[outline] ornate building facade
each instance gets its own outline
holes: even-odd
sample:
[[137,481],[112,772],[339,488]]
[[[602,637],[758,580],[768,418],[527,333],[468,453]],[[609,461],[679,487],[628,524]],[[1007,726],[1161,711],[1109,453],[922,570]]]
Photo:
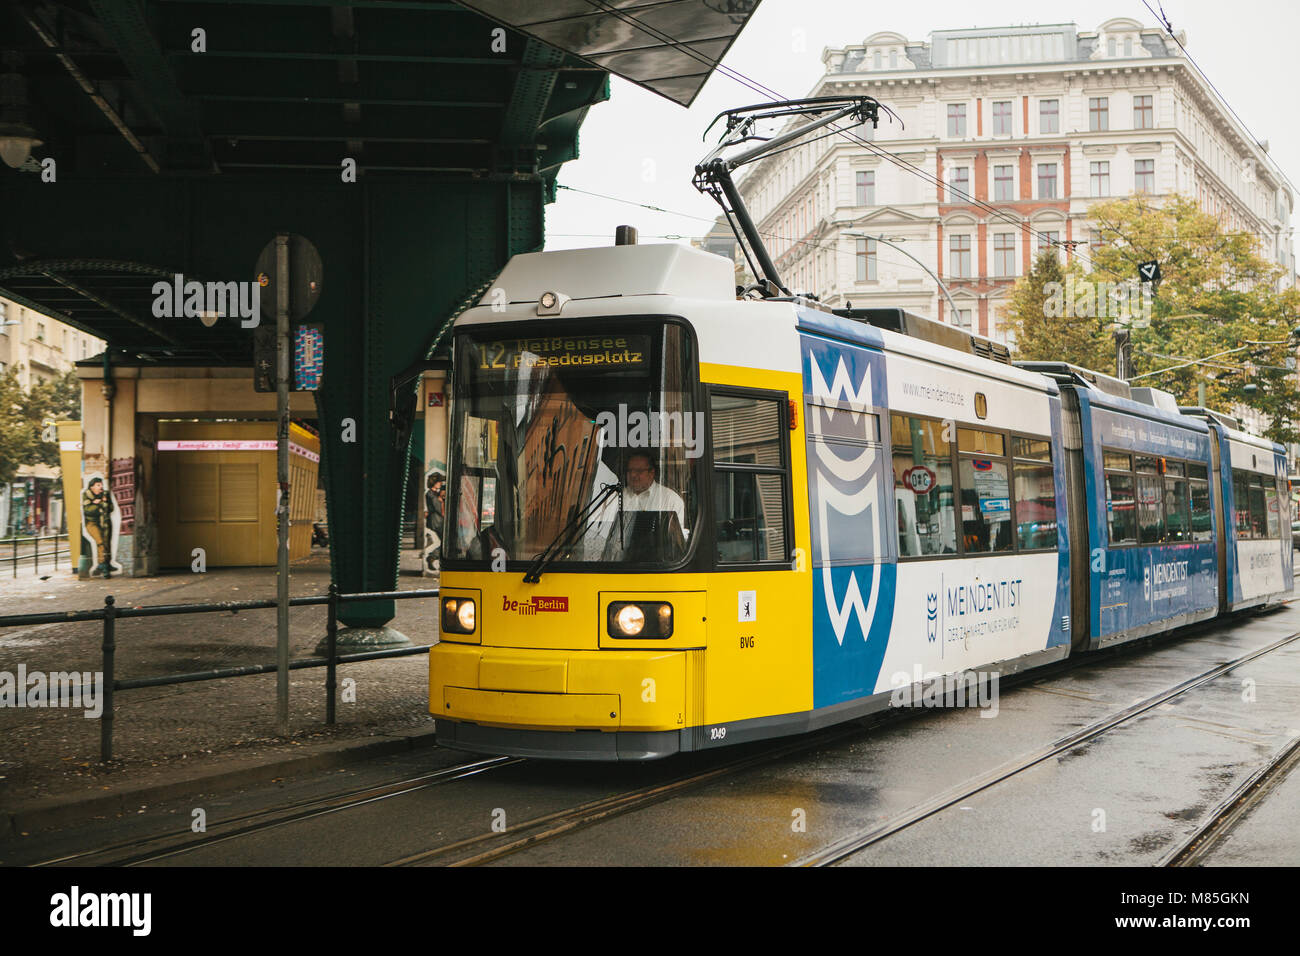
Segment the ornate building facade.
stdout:
[[[809,96],[869,94],[894,111],[900,120],[851,131],[868,146],[838,134],[765,159],[739,185],[788,285],[835,305],[902,307],[1001,339],[1000,309],[1011,287],[1043,247],[1084,256],[1098,238],[1089,228],[1089,208],[1100,199],[1140,193],[1189,195],[1220,217],[1226,229],[1258,234],[1265,254],[1286,268],[1286,284],[1296,280],[1291,221],[1295,196],[1248,133],[1222,106],[1171,37],[1120,17],[1087,32],[1069,24],[933,32],[929,42],[915,42],[895,33],[876,33],[861,44],[823,51],[826,72]],[[940,277],[958,305],[956,317],[930,273]]]

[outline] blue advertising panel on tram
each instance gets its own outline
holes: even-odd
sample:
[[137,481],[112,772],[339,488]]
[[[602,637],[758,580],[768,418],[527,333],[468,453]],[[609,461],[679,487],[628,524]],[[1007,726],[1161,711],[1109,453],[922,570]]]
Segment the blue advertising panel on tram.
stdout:
[[1210,481],[1211,449],[1208,428],[1204,423],[1092,391],[1080,393],[1089,513],[1092,643],[1101,644],[1126,640],[1212,615],[1218,603],[1217,563]]

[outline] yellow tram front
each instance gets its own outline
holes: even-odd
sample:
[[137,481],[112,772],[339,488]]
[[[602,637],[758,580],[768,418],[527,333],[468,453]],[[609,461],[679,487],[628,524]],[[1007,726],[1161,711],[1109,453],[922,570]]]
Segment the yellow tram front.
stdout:
[[597,759],[643,759],[678,751],[681,731],[703,720],[690,688],[701,687],[706,609],[704,581],[690,569],[700,555],[701,472],[705,450],[704,415],[698,400],[698,366],[691,329],[680,318],[612,317],[603,319],[474,325],[457,331],[449,458],[449,490],[441,578],[441,640],[431,653],[431,706],[441,743],[470,750]]
[[[760,731],[764,715],[805,710],[807,654],[797,651],[798,577],[790,568],[789,393],[754,388],[763,401],[746,401],[740,390],[702,387],[697,336],[681,316],[641,314],[458,323],[448,451],[446,530],[442,548],[441,639],[430,653],[430,699],[440,743],[458,749],[586,760],[640,760],[725,743],[732,718]],[[717,449],[706,430],[728,416],[718,405],[732,409],[727,434],[773,434],[744,453]],[[764,580],[767,638],[758,634],[755,578]],[[705,365],[713,378],[728,378],[724,365]],[[730,459],[713,478],[714,454]],[[762,373],[736,368],[736,375],[756,380]]]

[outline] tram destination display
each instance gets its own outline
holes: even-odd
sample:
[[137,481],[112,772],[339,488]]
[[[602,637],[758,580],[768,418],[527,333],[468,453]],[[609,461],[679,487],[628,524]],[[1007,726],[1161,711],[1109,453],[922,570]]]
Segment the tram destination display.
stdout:
[[616,370],[642,369],[649,365],[651,337],[647,334],[615,334],[609,335],[557,336],[509,339],[473,343],[477,369],[486,374],[512,372],[537,367],[546,367],[577,371],[602,372]]

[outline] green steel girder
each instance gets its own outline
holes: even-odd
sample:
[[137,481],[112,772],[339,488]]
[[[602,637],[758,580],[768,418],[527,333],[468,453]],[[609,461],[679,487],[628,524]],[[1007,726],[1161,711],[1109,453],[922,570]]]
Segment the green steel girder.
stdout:
[[505,115],[502,120],[500,135],[502,146],[507,148],[529,144],[536,137],[556,82],[556,73],[566,61],[566,54],[529,37],[525,43],[522,58],[522,69],[519,74]]
[[[48,251],[51,257],[99,259],[122,253],[126,236],[132,261],[182,264],[218,281],[251,279],[259,250],[279,230],[305,235],[318,247],[324,266],[324,290],[309,319],[325,324],[326,366],[323,389],[317,395],[331,527],[333,579],[346,592],[389,590],[396,586],[406,449],[394,449],[388,416],[392,377],[426,355],[438,329],[497,274],[511,254],[541,245],[543,183],[432,181],[406,176],[349,184],[268,177],[131,178],[112,183],[76,179],[47,190],[33,177],[2,177],[0,197],[8,214],[0,226],[4,239]],[[377,626],[392,619],[392,601],[346,605],[340,616],[347,624]],[[201,343],[207,332],[196,319],[162,320],[169,334],[185,343]],[[353,421],[356,441],[344,441],[344,419]]]
[[91,0],[92,8],[129,71],[139,84],[145,97],[167,134],[169,153],[174,165],[196,168],[211,165],[204,137],[192,107],[176,83],[176,79],[152,33],[141,0]]
[[[159,273],[209,281],[251,281],[259,251],[279,231],[301,234],[314,242],[324,263],[324,290],[309,319],[325,326],[326,371],[317,401],[331,528],[334,581],[346,592],[390,590],[396,583],[407,448],[395,448],[389,418],[390,380],[418,360],[446,352],[451,321],[489,289],[510,255],[542,247],[545,203],[553,198],[558,166],[577,154],[577,133],[590,105],[609,98],[608,74],[508,29],[506,54],[491,52],[492,22],[455,4],[314,0],[220,3],[197,0],[74,0],[99,60],[130,75],[108,94],[130,128],[124,132],[56,59],[44,64],[31,85],[32,110],[46,141],[36,154],[59,159],[57,187],[35,176],[0,167],[0,285],[44,312],[72,309],[75,324],[107,339],[116,360],[251,365],[251,332],[226,319],[209,329],[194,319],[154,319],[149,311],[151,285]],[[150,173],[125,143],[160,132],[169,148],[160,174]],[[377,627],[392,618],[392,601],[344,607],[344,623]],[[22,43],[34,42],[25,21],[0,6],[0,33],[23,30]],[[207,29],[208,53],[191,55],[186,42],[192,25]],[[340,182],[340,157],[356,156],[362,177],[355,183]],[[343,5],[356,11],[337,35],[327,7]],[[70,263],[68,270],[26,268],[32,264]],[[355,441],[343,441],[346,419],[355,427]],[[358,71],[338,68],[347,60],[361,60]],[[434,42],[418,41],[433,22]]]

